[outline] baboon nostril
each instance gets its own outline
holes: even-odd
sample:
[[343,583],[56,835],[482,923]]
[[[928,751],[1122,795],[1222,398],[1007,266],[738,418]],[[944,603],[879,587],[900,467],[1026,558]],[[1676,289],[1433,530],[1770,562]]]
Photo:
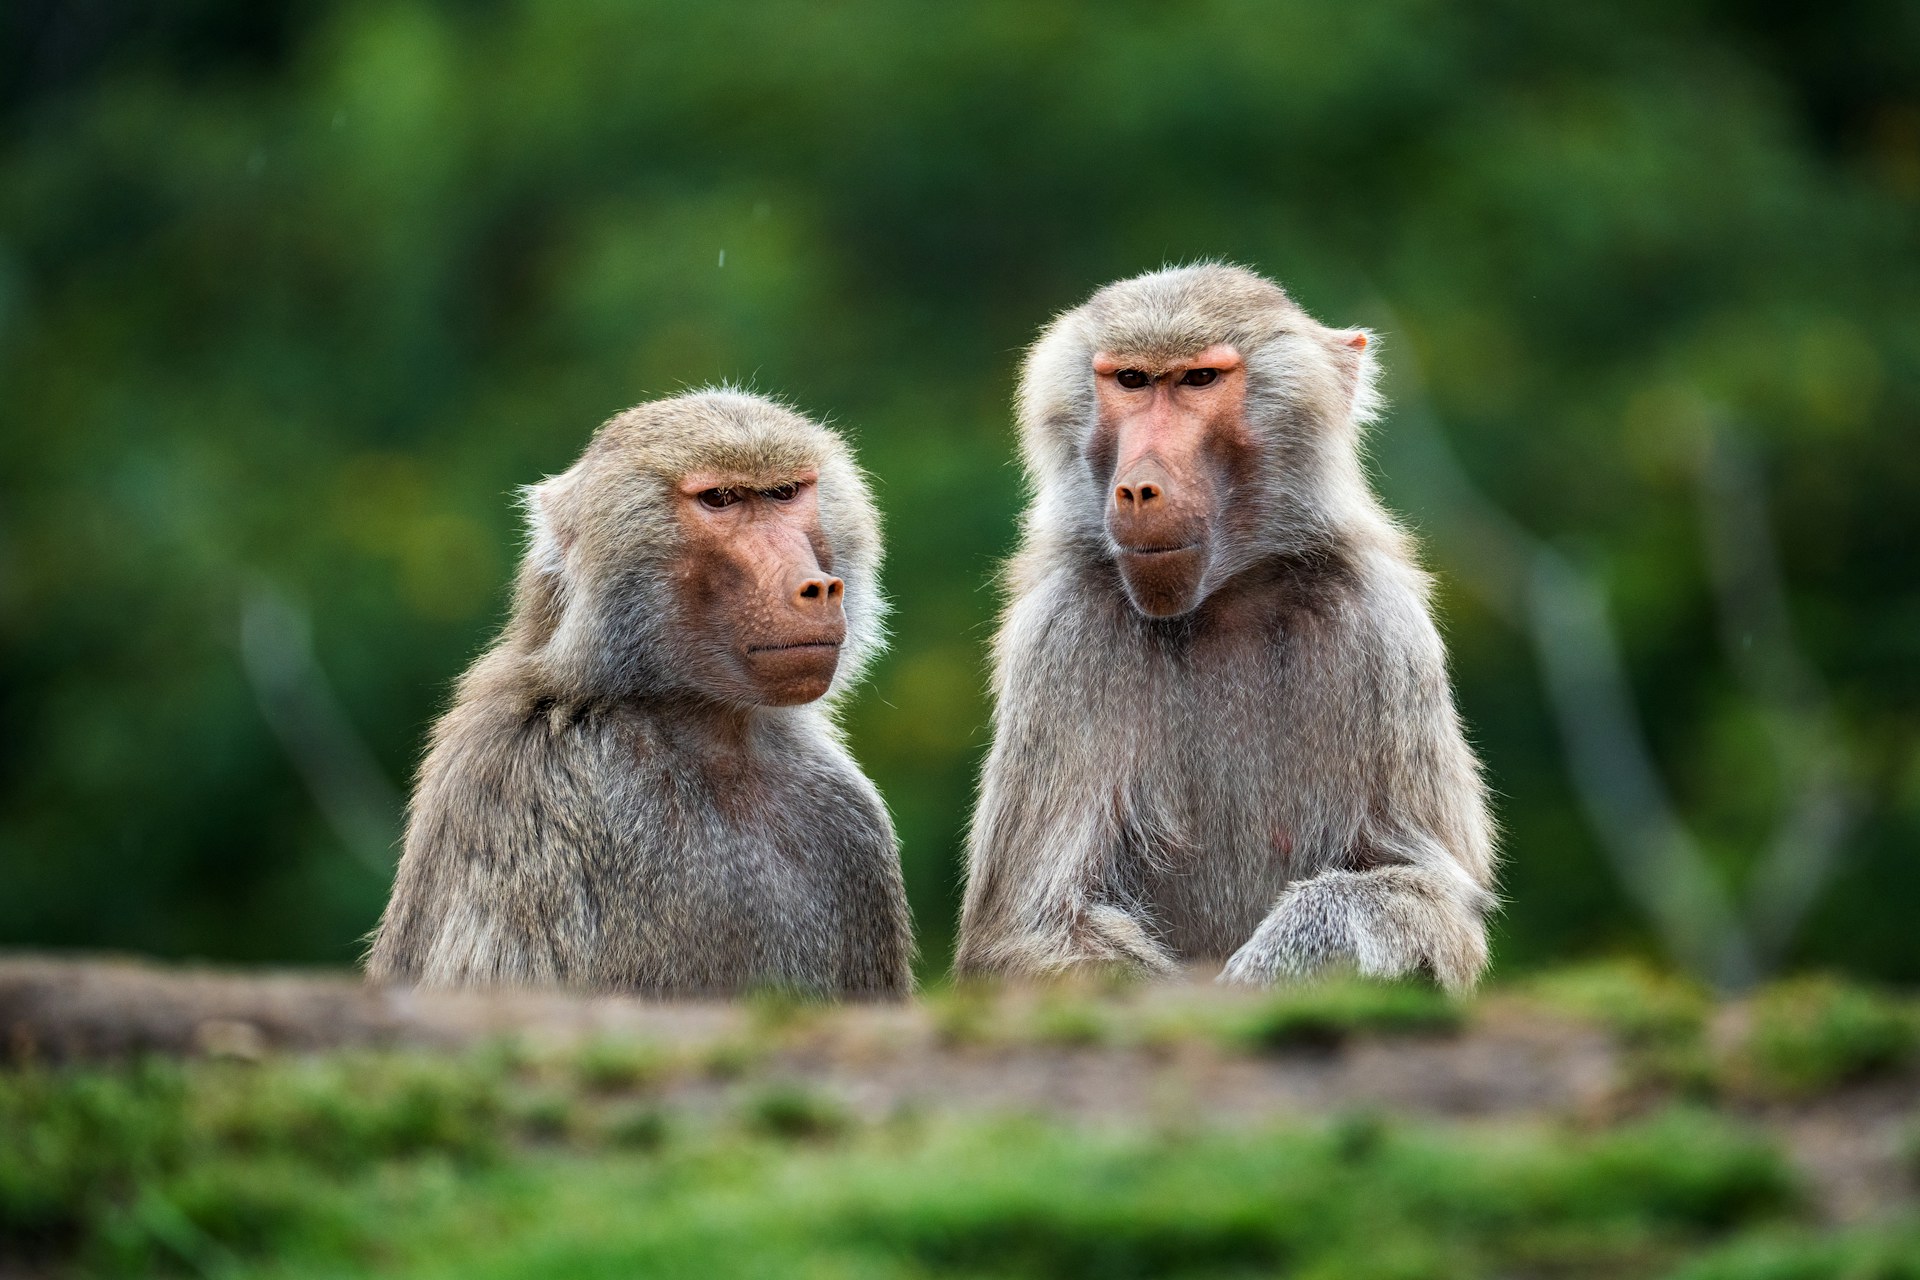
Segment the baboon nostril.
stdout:
[[794,599],[796,603],[811,602],[835,602],[843,595],[844,587],[842,580],[830,577],[806,579],[795,592]]
[[1144,484],[1138,488],[1138,500],[1140,504],[1144,505],[1158,498],[1160,493],[1156,485]]
[[1122,485],[1116,488],[1114,496],[1117,505],[1125,506],[1133,504],[1135,495],[1129,487]]

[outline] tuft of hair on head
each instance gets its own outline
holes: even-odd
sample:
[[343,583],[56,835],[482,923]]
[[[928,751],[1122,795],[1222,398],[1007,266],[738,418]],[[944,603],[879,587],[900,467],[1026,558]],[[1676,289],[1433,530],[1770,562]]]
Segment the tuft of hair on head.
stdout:
[[543,575],[559,577],[564,575],[567,553],[573,538],[572,530],[563,527],[562,508],[573,482],[573,472],[564,472],[518,489],[518,501],[526,526],[525,562],[532,570]]

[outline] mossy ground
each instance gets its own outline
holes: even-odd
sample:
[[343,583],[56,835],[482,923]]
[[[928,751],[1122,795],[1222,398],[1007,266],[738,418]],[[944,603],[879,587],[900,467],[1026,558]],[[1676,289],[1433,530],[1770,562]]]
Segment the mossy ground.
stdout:
[[[500,1044],[448,1055],[364,1052],[63,1067],[19,1065],[0,1073],[0,1273],[107,1275],[524,1277],[569,1276],[1451,1276],[1920,1277],[1920,1220],[1905,1210],[1836,1230],[1759,1109],[1912,1070],[1916,1027],[1910,1002],[1832,982],[1791,983],[1750,1001],[1731,1035],[1712,1036],[1714,1004],[1682,984],[1628,968],[1559,973],[1463,1006],[1407,988],[1333,986],[1149,1019],[1111,996],[1057,992],[1015,1009],[983,993],[944,993],[930,999],[935,1042],[962,1053],[1015,1043],[1066,1054],[1101,1053],[1116,1045],[1246,1055],[1334,1052],[1357,1039],[1467,1035],[1493,1003],[1601,1024],[1619,1045],[1632,1106],[1607,1113],[1439,1120],[1349,1109],[1231,1124],[1161,1113],[1128,1125],[926,1107],[869,1115],[781,1059],[781,1050],[835,1015],[803,1006],[754,1017],[749,1037],[714,1050],[598,1040],[548,1051]],[[685,1106],[671,1083],[687,1076],[730,1081],[725,1106]]]

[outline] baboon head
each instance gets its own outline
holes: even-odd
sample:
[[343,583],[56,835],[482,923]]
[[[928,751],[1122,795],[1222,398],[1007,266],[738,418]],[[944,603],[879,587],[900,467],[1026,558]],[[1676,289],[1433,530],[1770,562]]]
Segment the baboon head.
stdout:
[[1142,615],[1173,618],[1194,610],[1216,587],[1267,554],[1297,551],[1336,534],[1345,521],[1376,519],[1358,462],[1357,428],[1375,409],[1368,332],[1331,330],[1311,318],[1274,283],[1236,266],[1202,265],[1161,271],[1112,284],[1054,322],[1029,354],[1021,389],[1023,447],[1037,493],[1036,526],[1111,562],[1126,596]]
[[878,525],[868,488],[841,441],[830,430],[764,398],[723,388],[637,406],[604,424],[574,467],[526,491],[532,536],[519,583],[516,620],[524,645],[540,655],[557,681],[582,693],[688,695],[735,705],[790,705],[812,701],[851,681],[877,644],[882,606],[877,586]]

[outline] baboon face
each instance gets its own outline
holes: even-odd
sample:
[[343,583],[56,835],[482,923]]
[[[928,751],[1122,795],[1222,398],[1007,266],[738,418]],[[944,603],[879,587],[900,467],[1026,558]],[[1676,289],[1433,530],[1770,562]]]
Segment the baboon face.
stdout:
[[807,470],[770,475],[701,471],[683,476],[673,497],[684,542],[673,576],[683,633],[691,637],[696,680],[711,693],[729,701],[780,706],[811,702],[828,692],[847,636],[843,581],[832,574],[833,556],[819,519],[817,471]]
[[1214,343],[1182,359],[1099,349],[1092,357],[1096,391],[1096,420],[1086,453],[1095,478],[1105,477],[1105,531],[1129,600],[1141,613],[1154,618],[1177,617],[1194,609],[1202,600],[1210,566],[1220,556],[1229,522],[1225,518],[1250,467],[1257,443],[1246,419],[1246,370],[1241,351],[1228,343]]

